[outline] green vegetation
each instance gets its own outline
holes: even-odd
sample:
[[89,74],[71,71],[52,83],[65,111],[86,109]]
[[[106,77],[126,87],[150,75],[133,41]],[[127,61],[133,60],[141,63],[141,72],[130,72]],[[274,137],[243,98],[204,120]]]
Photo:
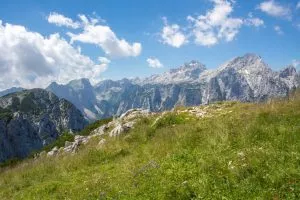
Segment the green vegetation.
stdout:
[[33,100],[34,94],[32,93],[28,93],[30,94],[26,94],[26,95],[22,100],[19,107],[20,111],[25,112],[37,112],[37,108]]
[[112,118],[106,118],[108,119],[97,120],[97,121],[86,126],[86,128],[77,134],[85,136],[90,134],[91,132],[92,131],[99,127],[112,121]]
[[20,163],[21,160],[17,158],[12,158],[14,159],[10,159],[4,162],[0,163],[0,168],[11,167],[15,166],[15,165]]
[[65,146],[65,142],[67,141],[72,142],[74,141],[74,134],[72,134],[68,132],[65,132],[59,136],[57,140],[56,140],[52,143],[46,146],[41,150],[43,151],[47,151],[47,152],[54,148],[55,147],[59,147],[57,148],[63,147]]
[[170,113],[162,117],[154,123],[158,115],[147,118],[142,118],[130,132],[117,138],[107,138],[106,144],[101,147],[97,146],[100,138],[94,138],[75,155],[62,155],[55,157],[43,157],[37,160],[29,159],[10,169],[6,169],[0,173],[0,199],[129,199],[300,199],[300,95],[296,95],[287,101],[276,100],[263,104],[221,103],[207,107],[207,111],[213,113],[204,118],[197,118],[184,113]]
[[13,116],[13,114],[9,109],[5,109],[0,107],[0,120],[2,120],[6,121],[6,122],[11,120]]

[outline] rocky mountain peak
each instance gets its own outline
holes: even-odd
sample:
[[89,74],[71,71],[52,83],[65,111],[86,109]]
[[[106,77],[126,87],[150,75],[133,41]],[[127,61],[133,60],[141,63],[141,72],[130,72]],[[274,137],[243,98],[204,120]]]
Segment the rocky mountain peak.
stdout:
[[178,68],[172,69],[168,72],[172,74],[176,73],[192,71],[197,71],[201,72],[206,70],[206,69],[205,65],[199,62],[200,61],[192,60],[192,61],[184,63],[184,65]]
[[297,71],[295,67],[296,66],[290,65],[288,66],[282,70],[280,71],[280,75],[278,75],[282,78],[286,78],[291,76],[295,76],[297,73]]
[[162,74],[158,75],[153,75],[139,82],[142,84],[170,84],[186,82],[193,82],[198,81],[202,72],[206,71],[206,69],[205,65],[195,60],[190,61],[184,64],[178,68],[171,69],[168,71]]
[[266,64],[263,61],[261,57],[255,54],[249,53],[243,56],[237,57],[228,62],[224,64],[221,68],[229,68],[227,67],[233,68],[237,70],[250,69],[255,69],[259,70],[268,68]]
[[89,80],[90,79],[84,78],[80,79],[78,79],[70,81],[68,84],[68,85],[74,89],[79,89],[77,90],[92,88],[92,86]]

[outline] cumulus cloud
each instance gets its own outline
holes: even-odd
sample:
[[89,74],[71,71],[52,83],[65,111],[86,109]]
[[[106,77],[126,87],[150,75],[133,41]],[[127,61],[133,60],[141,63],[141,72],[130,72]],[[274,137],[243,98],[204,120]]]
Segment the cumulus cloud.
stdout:
[[80,23],[79,22],[75,22],[71,19],[66,17],[63,15],[59,14],[55,12],[51,12],[53,13],[50,13],[47,19],[49,23],[54,24],[61,27],[61,26],[65,26],[71,28],[76,29],[80,27]]
[[20,86],[28,88],[37,87],[46,87],[51,81],[56,81],[60,83],[65,83],[71,80],[81,78],[88,78],[95,82],[100,79],[100,74],[107,68],[108,62],[103,59],[99,59],[100,63],[97,64],[88,57],[80,53],[80,49],[75,48],[71,45],[58,34],[53,34],[47,37],[45,37],[38,33],[27,30],[24,26],[9,24],[8,23],[4,24],[0,20],[0,71],[1,75],[0,84],[0,90],[14,86]]
[[164,26],[160,34],[162,43],[178,48],[188,42],[187,39],[187,38],[181,30],[180,26],[177,24],[173,24],[169,25],[167,21],[167,18],[164,17],[163,19],[164,23]]
[[275,17],[280,17],[290,19],[291,17],[291,11],[289,7],[282,5],[274,0],[268,0],[263,2],[258,5],[258,9],[259,9],[263,12],[264,12],[269,15]]
[[93,18],[89,18],[84,15],[78,15],[79,19],[80,18],[83,30],[79,33],[74,33],[68,32],[67,34],[71,39],[71,43],[74,43],[76,41],[84,43],[93,44],[98,46],[104,51],[107,56],[115,58],[126,57],[135,57],[140,55],[142,50],[142,45],[139,43],[132,43],[132,44],[128,42],[124,39],[119,39],[109,26],[100,24],[98,24],[98,19]]
[[[166,18],[163,18],[164,22],[164,27],[160,35],[163,42],[164,43],[177,48],[181,47],[183,44],[187,43],[191,37],[195,44],[209,47],[217,44],[221,41],[229,42],[235,39],[240,30],[243,25],[248,26],[259,27],[264,25],[264,21],[262,19],[255,17],[250,13],[247,18],[235,17],[232,16],[234,9],[235,0],[209,0],[214,6],[204,14],[196,16],[192,16],[190,15],[186,18],[189,24],[186,27],[182,28],[177,24],[169,25]],[[184,34],[182,30],[186,30]]]
[[232,17],[231,15],[233,11],[233,2],[225,0],[210,0],[214,3],[214,7],[210,10],[204,15],[201,15],[196,17],[188,16],[187,19],[193,26],[193,30],[192,31],[195,38],[195,43],[200,45],[207,46],[211,46],[217,44],[220,40],[224,40],[228,42],[234,39],[238,33],[240,28],[243,24],[243,19],[239,18]]
[[281,28],[281,27],[277,25],[273,27],[275,28],[274,29],[277,34],[281,35],[285,34],[284,33]]
[[147,60],[149,67],[154,68],[159,68],[163,67],[163,65],[157,58],[153,58],[152,56],[152,58],[148,58]]

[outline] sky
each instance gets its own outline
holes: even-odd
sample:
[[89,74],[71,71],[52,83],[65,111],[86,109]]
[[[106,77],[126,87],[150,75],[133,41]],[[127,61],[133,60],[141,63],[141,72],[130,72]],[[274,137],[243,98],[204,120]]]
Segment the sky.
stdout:
[[64,84],[74,79],[87,78],[94,84],[105,79],[111,79],[115,80],[125,78],[144,77],[160,73],[179,66],[192,60],[197,60],[206,65],[208,69],[214,69],[225,62],[235,57],[250,53],[255,53],[261,56],[272,69],[279,70],[291,63],[298,68],[300,57],[300,0],[171,0],[128,0],[124,1],[112,0],[85,1],[81,0],[53,0],[49,1],[27,0],[0,0],[0,90],[6,89],[14,86],[27,88],[40,87],[45,87],[54,81]]

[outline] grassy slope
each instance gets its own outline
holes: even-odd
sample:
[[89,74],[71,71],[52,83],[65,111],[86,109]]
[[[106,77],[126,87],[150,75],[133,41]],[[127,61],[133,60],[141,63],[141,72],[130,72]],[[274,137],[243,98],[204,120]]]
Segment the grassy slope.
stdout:
[[156,117],[144,119],[128,134],[116,139],[108,138],[107,144],[102,148],[97,148],[98,139],[94,140],[80,150],[78,154],[71,156],[61,156],[53,158],[42,158],[38,160],[29,160],[11,169],[4,170],[0,175],[0,199],[126,199],[270,199],[300,199],[300,97],[296,97],[289,101],[276,101],[266,104],[256,104],[226,103],[209,106],[213,116],[202,119],[198,119],[184,114],[177,115],[173,114],[166,115],[155,127],[150,127]]

